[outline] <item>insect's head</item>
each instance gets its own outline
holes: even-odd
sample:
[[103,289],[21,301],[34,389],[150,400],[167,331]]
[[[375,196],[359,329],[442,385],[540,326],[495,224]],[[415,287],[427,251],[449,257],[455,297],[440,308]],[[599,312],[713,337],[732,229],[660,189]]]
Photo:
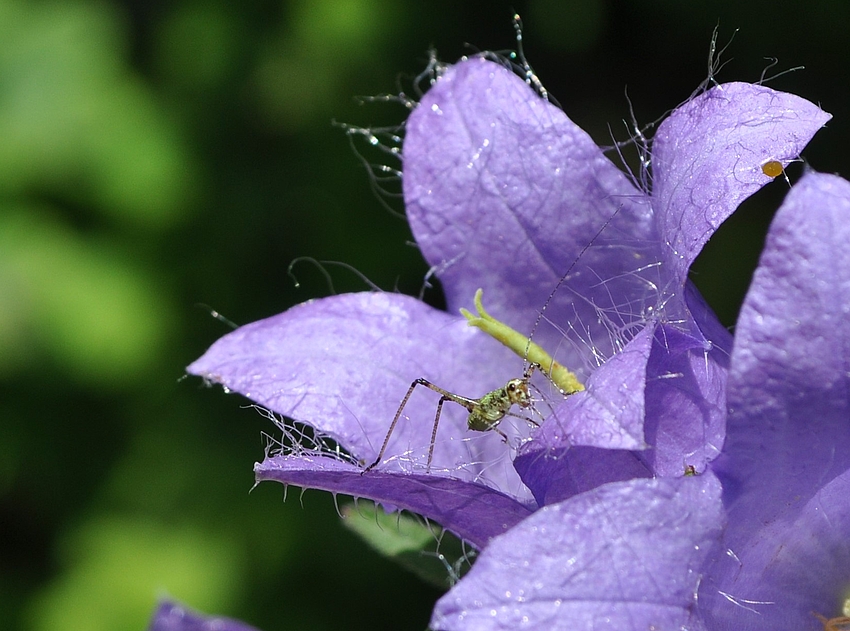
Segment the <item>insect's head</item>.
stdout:
[[529,393],[528,382],[528,378],[515,378],[506,383],[505,390],[511,403],[526,408],[531,406],[531,398]]

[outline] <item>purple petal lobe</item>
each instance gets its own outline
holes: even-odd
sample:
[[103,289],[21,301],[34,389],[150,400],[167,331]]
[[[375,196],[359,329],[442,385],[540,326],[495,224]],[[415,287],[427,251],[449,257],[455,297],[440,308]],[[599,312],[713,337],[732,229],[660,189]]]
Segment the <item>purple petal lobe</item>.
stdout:
[[580,446],[610,449],[641,449],[646,446],[643,438],[645,370],[656,325],[650,323],[621,351],[598,368],[589,378],[584,391],[568,396],[533,435],[533,440],[523,446],[514,464],[523,481],[530,489],[539,503],[557,501],[597,485],[646,473],[646,468],[632,456],[615,455],[596,450],[599,465],[576,476],[576,467],[588,450],[571,454],[569,449]]
[[289,456],[268,458],[254,467],[257,481],[270,480],[304,487],[344,493],[358,497],[365,497],[428,517],[477,547],[483,548],[491,538],[506,531],[531,514],[531,510],[511,497],[482,485],[431,475],[409,475],[389,474],[373,471],[363,474],[362,469],[333,459]]
[[799,155],[812,136],[832,117],[812,103],[794,95],[747,83],[728,83],[713,88],[677,108],[660,126],[653,142],[653,205],[661,225],[661,233],[670,245],[669,264],[677,269],[682,279],[704,244],[721,223],[732,213],[741,201],[773,179],[762,172],[762,164],[775,160],[785,165]]
[[441,274],[451,310],[466,304],[479,286],[492,299],[507,286],[522,304],[540,305],[558,278],[606,220],[638,193],[624,175],[604,156],[593,140],[559,109],[538,96],[525,82],[505,67],[478,56],[449,67],[422,100],[407,122],[404,149],[404,195],[411,227],[426,259],[435,265],[460,258]]
[[841,616],[842,606],[850,591],[850,470],[830,482],[803,505],[798,506],[787,515],[768,524],[744,545],[731,548],[734,555],[723,555],[700,590],[700,599],[706,603],[708,628],[724,629],[733,628],[751,631],[791,631],[820,628],[811,612],[831,617]]
[[522,453],[515,459],[514,464],[523,481],[531,490],[539,506],[543,506],[556,503],[606,483],[641,478],[652,477],[651,469],[633,452],[581,446],[574,446],[559,450]]
[[[738,321],[728,383],[729,414],[726,445],[716,463],[730,505],[730,524],[725,543],[734,555],[721,560],[711,588],[706,587],[706,606],[718,620],[743,620],[740,628],[764,630],[814,628],[808,613],[835,596],[835,589],[850,589],[847,473],[850,468],[850,273],[850,183],[835,176],[811,173],[793,187],[776,216]],[[810,572],[824,573],[815,581]]]
[[[242,394],[274,412],[308,423],[340,443],[354,458],[368,464],[374,460],[408,388],[415,379],[424,378],[445,389],[474,399],[516,377],[508,364],[494,360],[510,352],[467,324],[463,318],[435,310],[412,298],[396,294],[364,293],[336,296],[305,303],[276,316],[246,325],[220,339],[187,371]],[[467,410],[450,401],[443,406],[431,472],[486,483],[528,501],[530,496],[510,464],[511,451],[494,432],[472,433],[466,427]],[[425,470],[439,394],[421,385],[414,390],[393,433],[380,469],[409,472]],[[514,369],[522,367],[518,359]]]
[[712,545],[719,540],[723,517],[720,501],[720,486],[711,474],[689,478],[642,480],[608,484],[558,504],[544,507],[509,532],[497,538],[485,549],[468,575],[437,603],[432,619],[432,628],[441,630],[514,629],[580,631],[586,629],[679,629],[689,625],[695,603],[701,567]]
[[731,363],[728,396],[731,411],[721,469],[745,508],[752,523],[764,522],[789,509],[788,501],[801,506],[821,485],[850,468],[850,392],[850,226],[850,183],[833,175],[809,174],[793,187],[773,221],[757,271],[739,317]]
[[[705,347],[702,342],[682,333],[677,327],[664,324],[658,330],[647,370],[646,406],[647,412],[646,441],[654,447],[641,455],[657,476],[681,476],[686,466],[692,466],[698,471],[703,471],[707,463],[717,456],[723,443],[726,417],[725,400],[725,388],[728,365],[728,352],[719,346]],[[727,344],[729,335],[725,333],[717,336]]]
[[[609,359],[641,329],[656,305],[666,302],[661,294],[669,285],[660,266],[662,242],[657,235],[648,196],[637,188],[561,110],[541,98],[509,69],[482,58],[473,58],[447,68],[408,119],[404,147],[404,193],[410,225],[426,259],[439,269],[450,311],[470,306],[475,291],[482,287],[489,311],[514,329],[534,334],[534,341],[555,355],[556,359],[586,379],[600,358]],[[544,305],[546,318],[536,328]]]
[[596,370],[587,381],[585,390],[567,398],[544,424],[536,435],[534,444],[554,448],[564,445],[564,438],[568,439],[568,444],[602,447],[612,449],[641,449],[646,447],[643,432],[646,367],[656,323],[650,321],[625,347]]
[[163,601],[158,606],[150,622],[149,631],[257,631],[256,628],[232,619],[204,615],[185,608],[173,602]]

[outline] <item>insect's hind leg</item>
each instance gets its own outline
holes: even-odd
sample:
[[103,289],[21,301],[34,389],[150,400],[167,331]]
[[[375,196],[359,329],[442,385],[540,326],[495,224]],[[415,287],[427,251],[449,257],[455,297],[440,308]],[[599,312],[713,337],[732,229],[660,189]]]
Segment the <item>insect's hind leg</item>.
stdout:
[[434,423],[432,429],[429,447],[428,457],[426,467],[426,474],[430,473],[430,469],[436,440],[436,436],[442,409],[444,402],[453,400],[446,396],[444,394],[440,399],[437,405]]
[[389,442],[404,409],[416,387],[420,385],[440,394],[441,398],[438,405],[431,437],[427,466],[427,470],[430,470],[437,430],[443,403],[448,400],[460,405],[470,411],[477,401],[450,392],[423,378],[418,378],[412,382],[407,392],[403,398],[394,416],[377,457],[375,461],[365,468],[362,473],[368,472],[378,465],[382,459]]
[[[428,456],[426,466],[426,474],[430,473],[430,467],[432,462],[438,428],[443,406],[445,402],[450,401],[458,404],[471,411],[471,405],[475,402],[465,397],[451,393],[443,389],[424,379],[419,378],[415,381],[409,392],[410,393],[415,385],[422,385],[442,395],[437,405],[435,416],[430,439]],[[500,434],[507,440],[507,436],[499,430],[495,429]],[[385,439],[385,444],[382,448],[382,454],[387,442]],[[393,423],[395,425],[396,418]]]
[[[400,417],[416,386],[420,384],[434,390],[435,386],[425,379],[419,378],[412,382],[407,392],[403,398],[395,414],[375,461],[366,467],[362,473],[366,473],[378,465],[382,459],[390,439]],[[429,465],[430,463],[430,455],[429,457]]]

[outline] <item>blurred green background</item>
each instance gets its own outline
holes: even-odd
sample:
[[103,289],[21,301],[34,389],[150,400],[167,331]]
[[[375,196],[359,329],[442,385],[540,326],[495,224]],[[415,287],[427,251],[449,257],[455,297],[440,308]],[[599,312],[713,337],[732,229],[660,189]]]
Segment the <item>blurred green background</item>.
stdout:
[[[143,629],[158,595],[170,595],[198,608],[244,619],[264,629],[423,629],[438,593],[372,551],[340,525],[331,496],[291,489],[286,503],[280,485],[252,487],[252,463],[263,456],[262,432],[273,428],[242,400],[183,377],[183,368],[229,329],[198,304],[208,305],[239,324],[268,316],[329,291],[319,272],[308,265],[298,266],[299,290],[285,272],[298,255],[347,262],[384,289],[418,292],[425,269],[403,220],[390,214],[373,191],[367,171],[333,120],[368,126],[398,124],[406,114],[398,104],[360,104],[354,96],[396,92],[424,68],[431,45],[448,62],[477,49],[513,49],[512,11],[520,11],[525,22],[525,52],[544,84],[572,118],[602,143],[610,144],[609,125],[623,139],[628,93],[639,121],[652,121],[683,100],[705,78],[710,34],[719,22],[721,44],[738,29],[719,80],[758,80],[769,56],[780,59],[775,71],[806,65],[769,83],[815,100],[836,117],[805,151],[809,162],[820,171],[842,171],[850,138],[850,86],[843,74],[850,57],[850,5],[842,0],[722,2],[555,0],[470,2],[385,0],[215,1],[0,0],[0,626],[29,631]],[[780,178],[748,202],[711,243],[695,267],[694,278],[728,325],[733,324],[772,213],[788,188]],[[338,292],[367,288],[345,269],[330,268]]]

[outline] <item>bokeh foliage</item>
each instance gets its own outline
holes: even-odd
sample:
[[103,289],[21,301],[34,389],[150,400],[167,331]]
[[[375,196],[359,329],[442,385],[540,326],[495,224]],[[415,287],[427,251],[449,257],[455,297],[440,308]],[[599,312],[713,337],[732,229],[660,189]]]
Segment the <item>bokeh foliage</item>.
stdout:
[[[346,262],[384,289],[417,293],[426,270],[402,221],[387,211],[372,190],[367,172],[335,120],[366,126],[396,125],[406,116],[398,104],[362,104],[353,97],[408,90],[433,46],[446,61],[478,49],[513,49],[512,9],[524,15],[526,53],[542,80],[570,115],[604,145],[627,136],[625,87],[639,121],[650,122],[684,99],[706,76],[708,42],[718,22],[723,43],[739,28],[719,80],[759,80],[768,55],[780,59],[774,71],[806,65],[769,83],[814,100],[836,116],[805,154],[818,171],[843,171],[850,85],[835,72],[848,61],[850,8],[840,0],[776,1],[698,3],[584,0],[488,1],[320,0],[262,1],[0,0],[0,610],[10,629],[143,629],[157,596],[168,594],[207,611],[241,617],[264,629],[423,628],[438,592],[372,552],[340,525],[331,496],[291,489],[286,503],[275,484],[252,489],[251,464],[263,454],[262,432],[273,428],[243,400],[180,378],[184,367],[227,329],[201,303],[242,324],[274,313],[329,291],[320,273],[307,264],[296,267],[299,290],[285,272],[295,256]],[[695,278],[726,324],[732,325],[773,210],[788,188],[779,180],[757,195],[720,231],[696,265]],[[366,289],[356,274],[330,267],[337,292]]]

